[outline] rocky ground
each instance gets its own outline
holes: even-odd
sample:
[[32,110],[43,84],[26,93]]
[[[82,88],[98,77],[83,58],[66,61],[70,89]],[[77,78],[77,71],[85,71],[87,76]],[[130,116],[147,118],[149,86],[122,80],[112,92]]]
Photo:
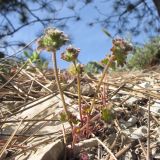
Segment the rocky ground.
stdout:
[[[74,144],[74,153],[71,154],[71,128],[67,121],[62,123],[59,119],[59,114],[63,109],[59,94],[54,78],[54,74],[52,70],[41,72],[40,70],[33,68],[22,69],[9,66],[7,71],[1,68],[0,75],[0,122],[1,126],[0,143],[0,159],[11,160],[47,160],[70,159],[78,159],[85,160],[89,159],[102,160],[110,160],[114,159],[123,160],[145,160],[148,156],[148,152],[150,152],[150,159],[160,160],[160,72],[159,67],[143,71],[135,71],[115,72],[107,76],[96,99],[95,110],[101,106],[103,97],[102,93],[105,93],[105,104],[113,109],[111,119],[107,122],[99,120],[93,123],[97,128],[89,138],[83,139],[78,143]],[[74,78],[70,76],[64,71],[60,76],[62,87],[64,91],[66,103],[70,111],[78,115],[76,82]],[[96,75],[84,74],[81,79],[82,89],[81,87],[83,101],[89,104],[92,100],[95,93],[96,86],[102,74]]]

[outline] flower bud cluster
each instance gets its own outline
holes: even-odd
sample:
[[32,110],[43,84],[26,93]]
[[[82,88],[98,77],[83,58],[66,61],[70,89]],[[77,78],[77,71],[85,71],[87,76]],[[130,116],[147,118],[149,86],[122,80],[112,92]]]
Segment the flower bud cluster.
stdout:
[[61,59],[62,59],[68,62],[73,62],[77,60],[78,55],[80,51],[80,49],[78,48],[74,48],[74,47],[70,45],[66,50],[66,51],[61,54]]
[[68,40],[68,39],[67,35],[63,34],[65,33],[55,28],[49,28],[47,29],[46,29],[43,36],[38,39],[38,50],[45,50],[50,52],[57,51],[61,47],[66,44],[66,43]]
[[127,55],[129,51],[132,51],[133,50],[133,46],[129,43],[123,39],[119,38],[116,38],[118,39],[114,39],[112,42],[113,46],[111,49],[112,53],[115,54],[120,52],[121,53]]

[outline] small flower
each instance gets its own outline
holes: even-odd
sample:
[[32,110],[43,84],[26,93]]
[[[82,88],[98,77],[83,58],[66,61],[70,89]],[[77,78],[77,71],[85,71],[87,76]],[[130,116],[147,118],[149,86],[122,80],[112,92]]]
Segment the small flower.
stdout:
[[59,49],[64,45],[65,45],[68,40],[68,39],[67,35],[63,34],[65,33],[55,28],[49,28],[45,30],[44,35],[41,35],[43,36],[39,38],[37,42],[38,44],[38,45],[37,49],[39,50],[54,51],[58,50]]
[[123,67],[124,65],[125,63],[126,65],[126,61],[128,53],[128,52],[133,50],[133,46],[128,42],[123,39],[119,38],[115,39],[112,41],[113,47],[111,48],[112,54],[113,55],[115,56],[115,61],[117,62],[117,66],[119,66]]
[[133,50],[133,46],[128,42],[123,39],[117,38],[118,39],[114,39],[112,42],[113,44],[113,48],[112,46],[111,51],[114,53],[112,54],[116,54],[118,51],[118,53],[121,52],[122,54],[126,54],[127,55],[129,51],[132,51]]
[[116,67],[116,66],[120,66],[123,67],[124,65],[125,63],[126,65],[126,61],[128,53],[128,52],[133,50],[133,46],[128,42],[123,39],[119,38],[116,38],[118,39],[114,39],[112,42],[113,46],[111,49],[112,54],[111,55],[107,55],[107,57],[106,58],[102,60],[102,64],[106,65],[106,63],[107,65],[110,61],[112,57],[112,63],[110,63],[110,67],[113,69],[117,68]]
[[75,62],[73,61],[77,60],[78,55],[80,51],[80,49],[78,48],[74,48],[74,47],[70,45],[66,50],[66,51],[61,54],[61,59],[62,59],[68,62]]

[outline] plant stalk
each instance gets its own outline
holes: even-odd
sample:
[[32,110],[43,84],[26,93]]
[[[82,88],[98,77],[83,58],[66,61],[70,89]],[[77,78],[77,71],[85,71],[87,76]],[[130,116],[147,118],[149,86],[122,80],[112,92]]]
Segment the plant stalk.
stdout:
[[77,72],[77,85],[78,97],[78,101],[79,111],[81,123],[83,123],[82,114],[81,100],[81,89],[80,78],[80,74],[77,68],[75,60],[73,63]]
[[54,71],[57,85],[61,98],[63,105],[64,110],[67,116],[67,118],[71,126],[72,129],[73,127],[73,126],[71,122],[70,121],[69,116],[69,112],[68,112],[64,97],[63,90],[62,90],[60,82],[58,76],[57,62],[56,57],[56,53],[54,50],[52,53],[52,59],[54,66]]
[[150,105],[151,101],[150,103],[151,100],[149,96],[148,112],[148,127],[147,140],[147,160],[150,160],[151,159],[150,154],[150,107],[151,103]]
[[116,56],[112,55],[111,56],[104,70],[101,78],[97,86],[95,94],[92,102],[91,105],[90,113],[91,113],[94,107],[95,102],[97,94],[99,91],[99,90],[104,78],[105,78],[106,73],[108,70],[110,65],[113,61],[115,57]]

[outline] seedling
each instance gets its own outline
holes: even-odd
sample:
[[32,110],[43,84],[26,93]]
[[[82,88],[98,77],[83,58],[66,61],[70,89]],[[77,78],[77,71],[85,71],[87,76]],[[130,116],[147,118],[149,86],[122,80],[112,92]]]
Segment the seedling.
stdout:
[[[107,72],[110,67],[114,68],[117,66],[123,66],[126,62],[126,60],[128,52],[132,50],[132,45],[123,39],[113,39],[112,42],[111,54],[107,55],[107,56],[102,62],[104,66],[104,69],[100,80],[96,88],[96,93],[93,98],[91,105],[84,103],[81,98],[82,97],[81,92],[81,77],[82,71],[81,64],[79,64],[78,57],[80,51],[81,50],[70,45],[61,55],[61,59],[65,60],[66,62],[70,62],[73,64],[74,68],[74,73],[76,74],[77,78],[77,89],[78,99],[79,113],[80,119],[72,114],[69,110],[68,112],[67,106],[65,102],[63,91],[60,83],[57,66],[56,53],[63,45],[65,45],[68,40],[68,38],[63,32],[58,30],[54,28],[50,28],[45,31],[45,32],[43,36],[38,40],[38,49],[41,50],[45,50],[52,53],[52,58],[54,65],[54,70],[57,84],[61,97],[63,105],[64,110],[65,111],[61,113],[61,120],[64,121],[68,121],[72,127],[73,145],[83,138],[89,138],[92,134],[93,131],[96,132],[96,130],[100,129],[101,125],[98,124],[98,120],[100,120],[100,118],[106,122],[111,120],[112,119],[111,108],[107,108],[107,107],[108,106],[103,103],[99,110],[95,111],[95,104],[97,96],[100,90],[100,88],[102,84]],[[111,37],[107,32],[106,34]]]

